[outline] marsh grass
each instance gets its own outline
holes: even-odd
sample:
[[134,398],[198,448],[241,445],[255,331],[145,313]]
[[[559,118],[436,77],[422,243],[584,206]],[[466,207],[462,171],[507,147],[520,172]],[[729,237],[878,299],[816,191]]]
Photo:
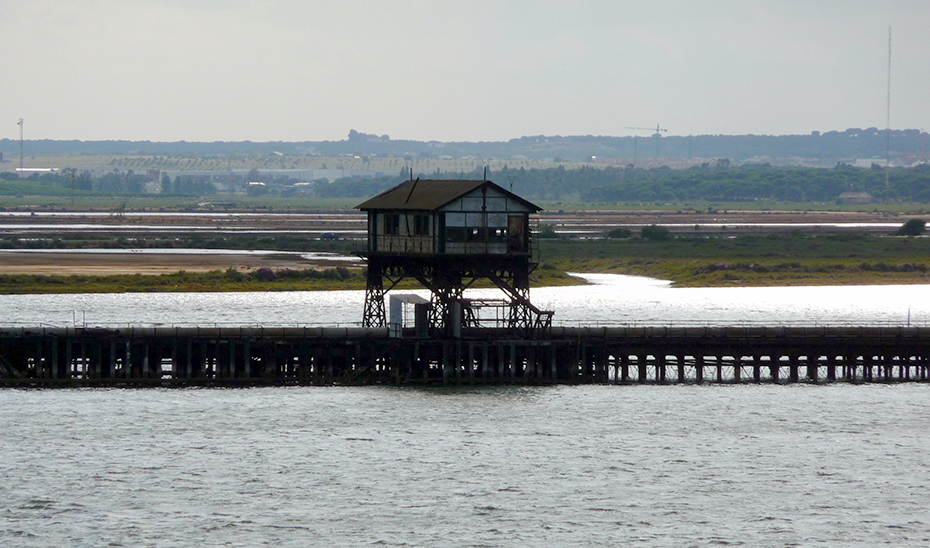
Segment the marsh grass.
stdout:
[[676,238],[664,241],[648,241],[640,239],[575,242],[555,241],[540,242],[540,255],[555,269],[582,272],[638,275],[670,280],[683,287],[792,285],[919,284],[930,283],[930,238],[875,237],[864,234],[852,234],[815,237],[796,234],[764,236],[741,236],[733,238]]
[[[332,269],[319,270],[307,269],[279,269],[261,268],[252,272],[242,272],[232,268],[207,272],[180,272],[156,275],[144,275],[140,274],[100,276],[81,275],[59,276],[37,275],[0,275],[0,294],[124,293],[155,292],[225,292],[280,291],[343,290],[360,290],[365,288],[365,274],[359,271],[339,267]],[[561,271],[548,269],[535,271],[531,276],[531,284],[535,287],[547,286],[580,285],[584,282]],[[421,289],[420,285],[413,281],[406,281],[399,285],[398,289]],[[490,282],[475,284],[475,287],[493,287]]]
[[364,287],[364,277],[358,273],[339,267],[325,270],[301,270],[261,268],[253,272],[241,272],[235,269],[219,270],[195,273],[182,271],[168,274],[152,275],[139,274],[100,276],[79,275],[63,276],[26,275],[0,275],[0,293],[9,294],[92,293],[165,292],[200,292],[279,291],[349,289]]
[[[645,276],[669,280],[682,287],[829,285],[907,284],[930,284],[930,237],[884,237],[861,234],[814,236],[794,234],[724,238],[695,237],[653,241],[636,238],[620,240],[539,239],[540,266],[530,275],[531,287],[576,285],[585,283],[565,272],[613,273]],[[262,268],[250,273],[231,269],[200,273],[182,272],[158,275],[71,276],[0,275],[0,294],[60,293],[293,291],[350,289],[359,290],[365,287],[365,273],[341,267],[327,270]],[[416,282],[406,281],[398,287],[404,289],[421,288]],[[489,281],[473,287],[491,287]]]

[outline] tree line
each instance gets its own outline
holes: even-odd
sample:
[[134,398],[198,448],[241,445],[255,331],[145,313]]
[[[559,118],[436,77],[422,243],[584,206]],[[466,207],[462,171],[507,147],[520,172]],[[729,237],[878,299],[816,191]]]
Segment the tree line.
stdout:
[[[930,165],[923,164],[915,167],[883,169],[876,166],[869,170],[838,163],[834,168],[778,167],[765,164],[735,166],[724,160],[677,171],[667,167],[648,169],[632,167],[584,168],[567,170],[562,167],[545,169],[505,168],[488,176],[504,188],[509,188],[512,180],[514,192],[531,200],[572,201],[595,203],[706,201],[745,202],[754,201],[805,202],[835,202],[845,192],[867,192],[877,201],[930,203]],[[367,179],[345,179],[316,185],[315,192],[320,197],[363,198],[373,196],[406,180],[409,176],[405,170],[397,176]],[[465,179],[479,179],[481,172],[449,174],[418,174],[420,178]]]
[[[455,157],[509,158],[520,155],[530,159],[552,159],[570,161],[590,161],[592,157],[630,161],[655,156],[666,158],[729,158],[740,161],[762,157],[818,160],[829,165],[836,161],[860,158],[884,158],[888,145],[893,158],[922,152],[926,134],[917,129],[885,130],[870,127],[792,135],[599,136],[592,135],[556,136],[525,136],[504,141],[470,142],[450,142],[395,140],[386,135],[378,136],[351,130],[345,139],[329,141],[282,142],[188,142],[27,140],[28,155],[69,154],[124,154],[186,156],[223,155],[262,155],[281,154],[290,156],[358,154],[431,157],[448,156]],[[20,141],[0,138],[0,154],[18,157]]]
[[168,175],[163,175],[161,182],[161,194],[165,195],[186,196],[203,196],[216,194],[217,190],[216,186],[210,182],[202,179],[196,178],[177,176],[172,180]]
[[[115,170],[95,178],[87,171],[73,174],[69,172],[33,173],[23,179],[18,173],[6,172],[0,173],[0,181],[8,181],[7,185],[0,188],[0,193],[15,194],[57,195],[66,190],[82,194],[119,195],[136,195],[148,193],[145,187],[150,178],[130,171]],[[164,174],[160,184],[160,190],[163,195],[188,196],[205,196],[217,193],[217,188],[210,182],[199,178],[178,176],[173,179]]]
[[[565,201],[593,203],[713,201],[728,202],[747,202],[760,201],[833,203],[845,192],[866,192],[876,201],[930,203],[930,165],[921,164],[914,167],[885,169],[875,165],[870,170],[839,163],[834,168],[782,167],[765,164],[732,165],[726,159],[686,169],[621,167],[566,169],[562,167],[544,169],[506,168],[488,175],[491,180],[530,200]],[[94,179],[89,172],[74,173],[34,173],[23,180],[16,173],[0,173],[0,194],[60,194],[73,188],[76,192],[109,195],[135,195],[145,193],[146,177],[132,172],[118,170]],[[310,189],[317,197],[364,199],[378,194],[408,179],[410,173],[405,168],[395,176],[365,179],[342,179],[332,182],[317,180]],[[216,194],[218,189],[209,181],[197,178],[164,176],[160,182],[160,191],[162,195],[197,196]],[[413,175],[425,179],[480,179],[484,174],[478,170],[468,173],[422,173]],[[279,192],[274,184],[255,188]]]
[[124,171],[114,170],[95,179],[90,172],[72,173],[68,171],[45,173],[32,173],[28,176],[23,178],[19,174],[8,172],[0,173],[0,179],[12,183],[17,182],[26,184],[20,185],[10,185],[9,190],[14,193],[52,195],[60,194],[62,190],[73,190],[80,194],[93,193],[108,195],[115,195],[138,194],[145,192],[146,177],[135,173],[131,170]]

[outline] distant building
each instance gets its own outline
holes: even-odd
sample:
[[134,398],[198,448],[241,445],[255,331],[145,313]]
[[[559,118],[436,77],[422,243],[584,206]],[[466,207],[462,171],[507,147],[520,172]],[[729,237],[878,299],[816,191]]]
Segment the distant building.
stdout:
[[840,202],[844,204],[868,204],[872,202],[872,197],[869,193],[863,192],[845,192],[839,196]]
[[871,158],[867,159],[856,159],[853,165],[859,168],[868,169],[878,167],[884,167],[888,164],[885,159],[878,159]]

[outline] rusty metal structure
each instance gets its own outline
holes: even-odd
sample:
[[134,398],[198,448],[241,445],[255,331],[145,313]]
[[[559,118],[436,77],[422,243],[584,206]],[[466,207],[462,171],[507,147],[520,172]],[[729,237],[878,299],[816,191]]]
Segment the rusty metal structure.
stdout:
[[369,328],[386,326],[385,295],[403,280],[411,278],[430,291],[429,332],[456,337],[465,329],[488,327],[479,310],[493,305],[487,300],[466,299],[464,292],[480,280],[486,280],[504,292],[505,298],[494,305],[505,310],[504,317],[495,323],[522,337],[535,337],[550,329],[553,312],[540,310],[529,299],[529,275],[536,266],[532,259],[530,214],[540,211],[539,207],[487,180],[416,180],[407,181],[357,206],[368,214],[368,241],[366,250],[360,254],[367,260],[367,283],[362,325]]

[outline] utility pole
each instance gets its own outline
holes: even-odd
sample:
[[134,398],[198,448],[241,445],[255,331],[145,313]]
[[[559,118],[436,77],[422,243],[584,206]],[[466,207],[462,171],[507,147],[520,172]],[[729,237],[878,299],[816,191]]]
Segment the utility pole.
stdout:
[[23,130],[24,122],[22,118],[19,118],[17,124],[20,129],[20,172],[23,168]]
[[68,168],[63,172],[70,173],[71,185],[71,205],[74,206],[75,200],[75,176],[76,168]]

